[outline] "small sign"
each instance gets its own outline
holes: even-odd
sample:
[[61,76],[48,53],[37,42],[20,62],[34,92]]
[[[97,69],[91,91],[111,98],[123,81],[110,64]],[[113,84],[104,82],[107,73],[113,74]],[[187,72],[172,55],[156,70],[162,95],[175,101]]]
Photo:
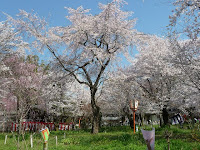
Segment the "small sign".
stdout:
[[41,135],[43,138],[46,144],[47,140],[48,142],[49,135],[50,133],[48,128],[46,126],[44,129],[40,130]]
[[135,109],[139,108],[138,107],[138,100],[135,100]]

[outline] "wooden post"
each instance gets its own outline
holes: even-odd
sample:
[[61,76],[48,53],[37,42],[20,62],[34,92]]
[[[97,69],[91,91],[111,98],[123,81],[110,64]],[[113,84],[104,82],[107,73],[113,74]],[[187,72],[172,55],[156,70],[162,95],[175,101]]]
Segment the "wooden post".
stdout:
[[170,150],[170,138],[168,136],[167,140],[168,144],[168,150]]
[[56,139],[56,148],[57,146],[57,136],[55,137]]
[[64,140],[66,137],[66,133],[64,131]]
[[79,130],[81,126],[81,118],[79,118]]
[[18,150],[20,146],[19,145],[19,139],[20,141],[19,137],[20,135],[18,133],[17,144]]
[[165,132],[165,137],[167,140],[168,146],[168,150],[170,150],[170,137],[172,136],[172,132],[169,132],[167,129]]
[[43,146],[43,150],[48,150],[48,143],[46,142],[44,142]]
[[133,110],[133,121],[134,131],[134,135],[135,133],[135,110]]
[[30,140],[31,148],[33,148],[33,144],[32,133],[30,136]]
[[136,100],[135,100],[133,105],[132,101],[130,101],[130,108],[133,112],[133,132],[135,135],[135,113],[137,109],[138,105],[138,101]]
[[5,140],[4,144],[6,144],[7,140],[7,135],[5,136]]

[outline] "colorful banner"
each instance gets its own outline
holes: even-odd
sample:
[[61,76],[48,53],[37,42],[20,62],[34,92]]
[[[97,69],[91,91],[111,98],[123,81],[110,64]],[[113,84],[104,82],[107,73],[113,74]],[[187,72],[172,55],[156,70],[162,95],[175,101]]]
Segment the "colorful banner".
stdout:
[[40,130],[41,135],[43,138],[45,142],[47,142],[49,137],[49,135],[50,133],[48,128],[46,126],[44,129]]

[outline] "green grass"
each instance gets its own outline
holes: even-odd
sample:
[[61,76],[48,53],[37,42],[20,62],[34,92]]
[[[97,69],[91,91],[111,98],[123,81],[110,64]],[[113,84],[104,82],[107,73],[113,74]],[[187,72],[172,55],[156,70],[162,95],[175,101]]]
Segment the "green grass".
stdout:
[[[49,150],[107,150],[105,149],[114,150],[146,150],[146,145],[143,139],[141,132],[139,132],[134,135],[132,130],[128,127],[112,127],[108,128],[102,128],[99,134],[92,135],[89,131],[82,131],[84,130],[76,131],[65,131],[66,137],[64,140],[64,131],[51,131],[50,136],[48,143]],[[173,134],[170,141],[171,143],[171,150],[200,150],[200,131],[195,131],[188,129],[181,129],[174,126],[169,127],[161,128],[156,127],[156,131],[155,150],[167,150],[167,142],[164,136],[164,132],[167,130],[174,133]],[[0,150],[17,150],[16,134],[7,133],[8,137],[6,146],[4,143],[6,133],[0,135]],[[40,133],[33,134],[33,141],[34,141],[32,150],[41,150],[43,146],[43,142]],[[20,137],[20,149],[24,150],[25,149],[30,149],[30,133],[26,133],[24,137]],[[59,137],[58,138],[58,145],[56,146],[55,136]],[[150,127],[145,127],[145,129],[150,129]]]

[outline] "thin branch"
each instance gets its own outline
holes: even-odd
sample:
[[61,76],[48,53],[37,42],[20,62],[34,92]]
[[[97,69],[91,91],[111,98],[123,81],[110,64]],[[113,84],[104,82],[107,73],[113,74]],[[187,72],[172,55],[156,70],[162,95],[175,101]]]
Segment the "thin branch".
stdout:
[[48,49],[58,61],[62,68],[66,71],[70,73],[70,75],[72,75],[80,84],[84,84],[90,86],[87,82],[81,81],[80,81],[73,71],[71,71],[65,67],[61,60],[59,58],[55,53],[53,49],[47,44],[48,45],[46,45]]

